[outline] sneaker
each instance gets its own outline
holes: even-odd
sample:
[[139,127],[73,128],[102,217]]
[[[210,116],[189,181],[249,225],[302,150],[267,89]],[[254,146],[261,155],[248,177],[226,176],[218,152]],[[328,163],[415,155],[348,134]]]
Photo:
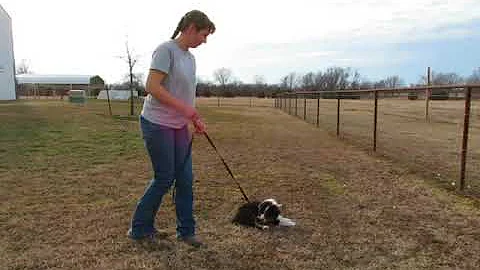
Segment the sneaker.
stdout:
[[167,239],[168,235],[166,232],[161,232],[155,231],[151,234],[140,237],[133,237],[131,230],[130,228],[127,233],[128,237],[132,240],[135,246],[140,247],[149,251],[167,251],[172,250],[173,247],[171,242]]
[[189,236],[187,237],[182,237],[178,238],[178,240],[184,242],[184,243],[196,248],[205,247],[205,243],[204,245],[196,236]]
[[132,230],[131,228],[127,231],[127,235],[130,239],[135,240],[148,240],[152,242],[154,242],[155,241],[156,231],[148,235],[142,236],[141,237],[135,236],[132,234]]

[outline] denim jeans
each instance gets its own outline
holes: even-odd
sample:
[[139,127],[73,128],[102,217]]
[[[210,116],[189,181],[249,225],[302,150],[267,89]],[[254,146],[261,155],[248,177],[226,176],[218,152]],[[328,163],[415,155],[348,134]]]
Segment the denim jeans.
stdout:
[[137,205],[131,223],[131,238],[142,238],[155,232],[154,224],[155,218],[163,198],[175,181],[175,198],[177,233],[177,237],[187,237],[195,235],[195,221],[193,215],[193,180],[191,146],[191,141],[187,125],[180,129],[176,129],[152,123],[141,116],[140,119],[140,124],[146,149],[150,157],[154,173],[154,176]]

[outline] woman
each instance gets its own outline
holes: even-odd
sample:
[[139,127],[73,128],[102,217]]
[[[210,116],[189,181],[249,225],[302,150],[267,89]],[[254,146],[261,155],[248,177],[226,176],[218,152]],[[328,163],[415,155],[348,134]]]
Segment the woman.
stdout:
[[191,149],[191,136],[188,129],[188,124],[192,122],[196,133],[204,133],[206,127],[194,105],[196,85],[196,69],[194,57],[188,49],[197,47],[207,41],[207,36],[215,32],[215,26],[203,12],[194,9],[183,16],[170,40],[159,45],[154,52],[146,85],[147,96],[144,103],[140,118],[140,123],[144,141],[153,167],[154,176],[138,203],[133,216],[128,234],[131,239],[153,239],[157,231],[154,226],[154,221],[164,195],[175,181],[176,196],[175,200],[177,223],[177,239],[193,246],[198,247],[203,244],[195,237],[195,221],[193,215],[193,179]]

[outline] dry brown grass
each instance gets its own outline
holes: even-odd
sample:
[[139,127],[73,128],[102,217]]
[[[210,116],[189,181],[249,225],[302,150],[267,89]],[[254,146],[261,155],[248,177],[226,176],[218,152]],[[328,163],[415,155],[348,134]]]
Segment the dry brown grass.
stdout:
[[[199,235],[208,245],[207,249],[194,250],[174,241],[174,210],[170,196],[166,196],[158,217],[157,226],[166,230],[172,235],[155,247],[133,244],[125,235],[132,211],[150,176],[150,167],[139,135],[137,122],[126,117],[106,117],[104,104],[92,101],[83,107],[55,101],[23,101],[0,105],[2,117],[0,171],[0,239],[0,265],[6,269],[453,269],[475,269],[480,267],[480,219],[475,200],[467,199],[430,185],[428,180],[385,158],[370,155],[298,119],[271,108],[227,107],[203,106],[199,103],[201,112],[207,121],[209,133],[250,197],[260,199],[273,196],[286,206],[283,214],[299,222],[295,228],[261,231],[233,226],[228,220],[242,201],[241,195],[226,173],[220,161],[204,138],[196,137],[194,143],[194,156],[196,211]],[[128,113],[125,104],[116,102],[115,106]]]
[[[421,100],[413,101],[402,99],[380,99],[378,113],[378,130],[377,153],[399,163],[400,166],[407,166],[412,172],[419,173],[428,178],[432,178],[437,183],[449,189],[455,189],[452,183],[458,184],[460,172],[460,157],[462,142],[464,107],[464,101],[430,101],[430,122],[425,122],[425,101]],[[372,152],[373,144],[373,100],[341,100],[340,137],[355,146]],[[480,167],[478,166],[480,158],[480,103],[477,99],[472,104],[466,175],[466,192],[476,196],[480,196],[480,183],[476,180],[480,178]],[[336,124],[337,100],[320,100],[320,121],[321,130],[328,130],[333,135],[336,131]],[[317,100],[307,100],[307,121],[316,125]],[[303,119],[304,115],[304,100],[300,98],[297,102],[297,116]],[[291,115],[295,115],[294,105],[292,101]]]
[[237,97],[231,98],[219,97],[221,98],[213,97],[206,98],[204,97],[198,97],[196,102],[202,106],[207,107],[205,106],[214,107],[226,107],[224,106],[233,107],[241,106],[244,107],[274,107],[274,100],[269,98],[244,97]]

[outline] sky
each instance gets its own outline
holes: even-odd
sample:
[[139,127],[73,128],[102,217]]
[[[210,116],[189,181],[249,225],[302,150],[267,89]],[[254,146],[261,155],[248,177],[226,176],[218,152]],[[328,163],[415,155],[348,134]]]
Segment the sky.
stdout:
[[282,77],[291,72],[299,74],[322,71],[330,67],[349,67],[359,72],[364,79],[377,80],[397,74],[407,83],[417,83],[429,65],[434,72],[455,72],[463,76],[469,76],[475,68],[480,67],[480,0],[365,0],[361,1],[341,0],[319,0],[273,1],[267,0],[217,1],[213,0],[193,1],[182,0],[168,1],[157,1],[138,0],[133,1],[71,0],[0,0],[0,3],[12,19],[15,60],[17,64],[24,60],[35,74],[85,74],[100,75],[108,83],[119,83],[128,72],[128,65],[121,57],[126,55],[125,46],[126,41],[138,60],[134,69],[135,73],[147,74],[153,50],[161,43],[169,39],[183,14],[193,9],[204,11],[216,25],[217,31],[208,37],[208,43],[190,51],[196,56],[198,78],[213,82],[213,73],[216,69],[224,67],[231,70],[235,79],[247,83],[253,83],[255,76],[262,76],[268,84],[278,84]]

